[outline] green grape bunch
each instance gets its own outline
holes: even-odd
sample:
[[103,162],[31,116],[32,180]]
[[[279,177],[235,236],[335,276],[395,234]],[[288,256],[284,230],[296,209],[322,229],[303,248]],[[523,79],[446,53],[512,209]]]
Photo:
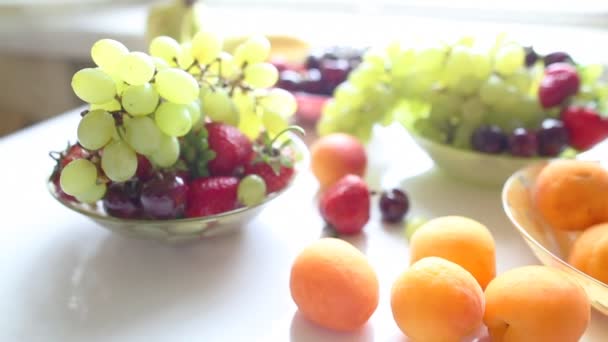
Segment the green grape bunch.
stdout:
[[[191,168],[200,170],[205,161],[193,160],[191,150],[188,157],[183,155],[182,148],[187,144],[204,145],[205,134],[200,133],[207,121],[220,122],[237,127],[250,139],[255,139],[264,132],[273,135],[285,129],[291,116],[296,112],[296,100],[289,92],[273,88],[278,78],[278,70],[268,62],[271,46],[267,38],[260,35],[252,36],[236,48],[233,55],[222,50],[223,39],[213,31],[199,31],[188,41],[181,43],[168,36],[157,36],[149,42],[149,53],[130,51],[124,44],[112,39],[101,39],[91,47],[91,56],[95,66],[77,71],[73,76],[71,86],[76,96],[89,105],[83,113],[77,129],[78,144],[87,150],[91,158],[69,164],[61,174],[60,184],[66,193],[91,204],[103,198],[109,182],[125,182],[136,176],[139,155],[146,157],[156,169],[174,169],[183,167],[183,162],[197,164]],[[202,154],[209,160],[214,154],[210,151]],[[192,137],[197,137],[198,141],[192,141]]]

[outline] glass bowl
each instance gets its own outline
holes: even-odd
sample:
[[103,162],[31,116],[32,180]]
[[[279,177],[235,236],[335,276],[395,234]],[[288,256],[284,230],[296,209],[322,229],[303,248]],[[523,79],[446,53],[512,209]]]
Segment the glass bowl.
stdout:
[[211,236],[232,231],[238,229],[251,220],[258,214],[272,201],[291,188],[299,179],[303,171],[309,167],[310,157],[308,149],[302,139],[292,134],[291,139],[297,160],[295,164],[295,172],[289,184],[282,190],[271,194],[261,203],[255,206],[239,208],[228,212],[206,217],[163,220],[137,219],[124,219],[111,216],[104,212],[102,204],[93,204],[95,205],[76,203],[65,200],[59,197],[55,186],[51,180],[47,182],[48,189],[53,198],[67,208],[85,216],[99,225],[113,232],[129,237],[154,240],[166,243],[173,244],[195,241]]
[[603,283],[580,271],[565,261],[574,241],[579,233],[565,232],[555,229],[541,219],[532,202],[531,191],[538,175],[547,162],[541,162],[526,167],[516,172],[508,179],[503,188],[502,195],[502,202],[505,213],[535,255],[543,264],[557,268],[565,272],[584,287],[593,306],[603,314],[608,315],[608,284]]
[[438,143],[423,137],[415,133],[411,130],[408,130],[416,144],[425,151],[434,162],[440,171],[451,177],[465,182],[482,186],[498,188],[502,186],[505,182],[513,173],[529,164],[548,160],[548,158],[534,157],[527,158],[504,155],[495,155],[460,149],[452,146]]

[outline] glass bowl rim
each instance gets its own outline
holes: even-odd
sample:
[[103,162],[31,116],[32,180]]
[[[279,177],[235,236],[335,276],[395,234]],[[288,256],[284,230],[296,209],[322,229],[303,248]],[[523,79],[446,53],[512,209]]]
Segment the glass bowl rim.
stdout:
[[[294,162],[294,175],[287,185],[282,189],[272,193],[265,197],[263,201],[253,206],[242,207],[218,214],[208,216],[188,218],[170,219],[163,220],[159,219],[130,219],[117,217],[102,213],[97,210],[88,210],[82,207],[92,207],[93,205],[87,204],[76,203],[66,200],[61,199],[57,194],[56,187],[49,177],[46,182],[47,189],[52,197],[58,202],[68,209],[75,211],[83,215],[96,220],[117,223],[143,225],[159,225],[176,224],[194,222],[202,223],[211,222],[230,216],[239,214],[257,209],[265,205],[285,192],[292,187],[296,180],[301,177],[302,171],[309,166],[310,160],[310,152],[304,141],[300,137],[290,131],[288,134],[292,145],[296,147],[296,154],[301,157]],[[94,205],[99,205],[98,202]]]
[[501,199],[503,210],[511,223],[526,240],[534,244],[539,249],[554,260],[556,260],[560,265],[565,267],[570,271],[574,272],[578,276],[590,281],[595,285],[608,288],[608,284],[598,280],[583,272],[549,250],[541,243],[530,235],[526,229],[516,220],[508,204],[507,195],[508,191],[514,182],[518,181],[522,174],[534,168],[538,168],[549,163],[551,161],[547,161],[543,162],[538,162],[527,166],[517,171],[507,179],[501,192]]

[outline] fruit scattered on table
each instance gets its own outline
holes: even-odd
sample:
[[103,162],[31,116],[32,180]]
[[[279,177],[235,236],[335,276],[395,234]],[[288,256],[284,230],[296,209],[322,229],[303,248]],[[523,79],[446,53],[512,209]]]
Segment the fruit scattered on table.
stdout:
[[367,156],[365,148],[355,137],[346,134],[336,133],[317,139],[311,146],[311,168],[313,173],[319,182],[321,189],[329,187],[347,174],[352,174],[364,177],[367,166]]
[[608,221],[608,170],[604,169],[599,163],[586,161],[572,160],[559,160],[547,164],[540,172],[534,185],[532,192],[534,203],[541,216],[548,224],[557,229],[570,231],[586,229],[592,225]]
[[120,42],[110,39],[101,39],[92,46],[91,55],[96,67],[82,69],[74,74],[71,84],[75,94],[90,105],[83,113],[77,131],[78,143],[52,156],[58,161],[51,177],[59,195],[66,200],[102,205],[107,214],[123,218],[167,219],[213,215],[239,208],[258,204],[268,196],[284,189],[293,179],[296,156],[285,133],[289,131],[304,132],[298,127],[287,124],[298,108],[293,95],[283,89],[273,88],[278,78],[278,70],[268,62],[271,47],[267,38],[257,35],[245,40],[234,49],[234,55],[221,51],[222,39],[213,32],[201,31],[193,35],[191,41],[180,43],[168,36],[158,36],[150,41],[149,53],[131,52]]
[[370,192],[366,183],[358,175],[347,175],[331,186],[321,195],[320,204],[320,211],[322,216],[329,225],[339,234],[353,234],[358,233],[362,230],[369,220],[370,216]]
[[427,257],[413,264],[394,281],[391,292],[391,307],[394,318],[401,331],[414,341],[431,341],[454,342],[461,341],[467,337],[471,337],[482,325],[485,303],[483,291],[473,276],[462,267],[450,261],[436,257]]
[[608,285],[608,222],[595,225],[588,228],[576,239],[568,256],[568,262],[581,271],[602,282]]
[[356,330],[365,324],[377,308],[379,300],[379,286],[377,276],[367,259],[358,249],[343,240],[332,238],[323,238],[314,242],[303,249],[293,262],[290,275],[290,290],[292,298],[301,314],[309,320],[323,327],[340,331],[352,331]]
[[[317,129],[321,136],[338,132],[354,135],[363,141],[370,139],[373,125],[397,122],[406,127],[408,131],[437,143],[483,153],[513,155],[519,157],[553,157],[590,148],[608,136],[608,84],[600,79],[603,73],[602,65],[579,63],[566,53],[556,52],[541,56],[532,48],[523,46],[501,34],[493,43],[467,36],[453,42],[429,41],[420,45],[407,45],[397,42],[367,50],[363,55],[362,61],[334,91],[332,99],[325,104]],[[577,107],[593,113],[591,121],[597,121],[598,126],[587,125],[591,117],[586,114],[571,114]]]
[[561,270],[544,266],[526,266],[507,271],[494,279],[485,290],[486,306],[484,320],[493,341],[504,342],[531,342],[544,341],[567,342],[578,341],[585,332],[590,319],[590,305],[587,295],[582,287]]
[[420,226],[410,239],[410,263],[414,263],[423,258],[432,256],[440,257],[453,262],[463,267],[473,275],[483,290],[496,274],[496,251],[495,242],[489,230],[482,224],[472,219],[459,216],[445,216],[432,219]]
[[395,188],[390,190],[382,192],[380,197],[379,204],[382,217],[383,221],[391,223],[397,223],[403,221],[403,220],[409,209],[409,199],[406,193],[402,190]]

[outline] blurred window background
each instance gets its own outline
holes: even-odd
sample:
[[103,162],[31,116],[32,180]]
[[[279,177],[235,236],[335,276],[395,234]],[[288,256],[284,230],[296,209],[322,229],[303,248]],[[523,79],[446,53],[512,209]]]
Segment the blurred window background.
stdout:
[[[366,46],[385,43],[393,39],[434,38],[439,35],[448,37],[467,35],[491,37],[501,32],[507,32],[524,43],[531,44],[541,50],[567,50],[577,57],[598,62],[608,62],[608,49],[603,49],[603,44],[608,41],[608,1],[604,0],[515,0],[493,1],[453,0],[203,0],[202,24],[221,31],[225,35],[242,35],[253,32],[294,35],[304,38],[313,45],[355,45]],[[95,40],[106,37],[118,39],[134,50],[145,49],[145,36],[148,11],[150,6],[175,0],[0,0],[0,72],[3,88],[0,94],[0,136],[61,113],[80,104],[73,95],[70,86],[71,75],[80,67],[90,64],[89,48]]]

